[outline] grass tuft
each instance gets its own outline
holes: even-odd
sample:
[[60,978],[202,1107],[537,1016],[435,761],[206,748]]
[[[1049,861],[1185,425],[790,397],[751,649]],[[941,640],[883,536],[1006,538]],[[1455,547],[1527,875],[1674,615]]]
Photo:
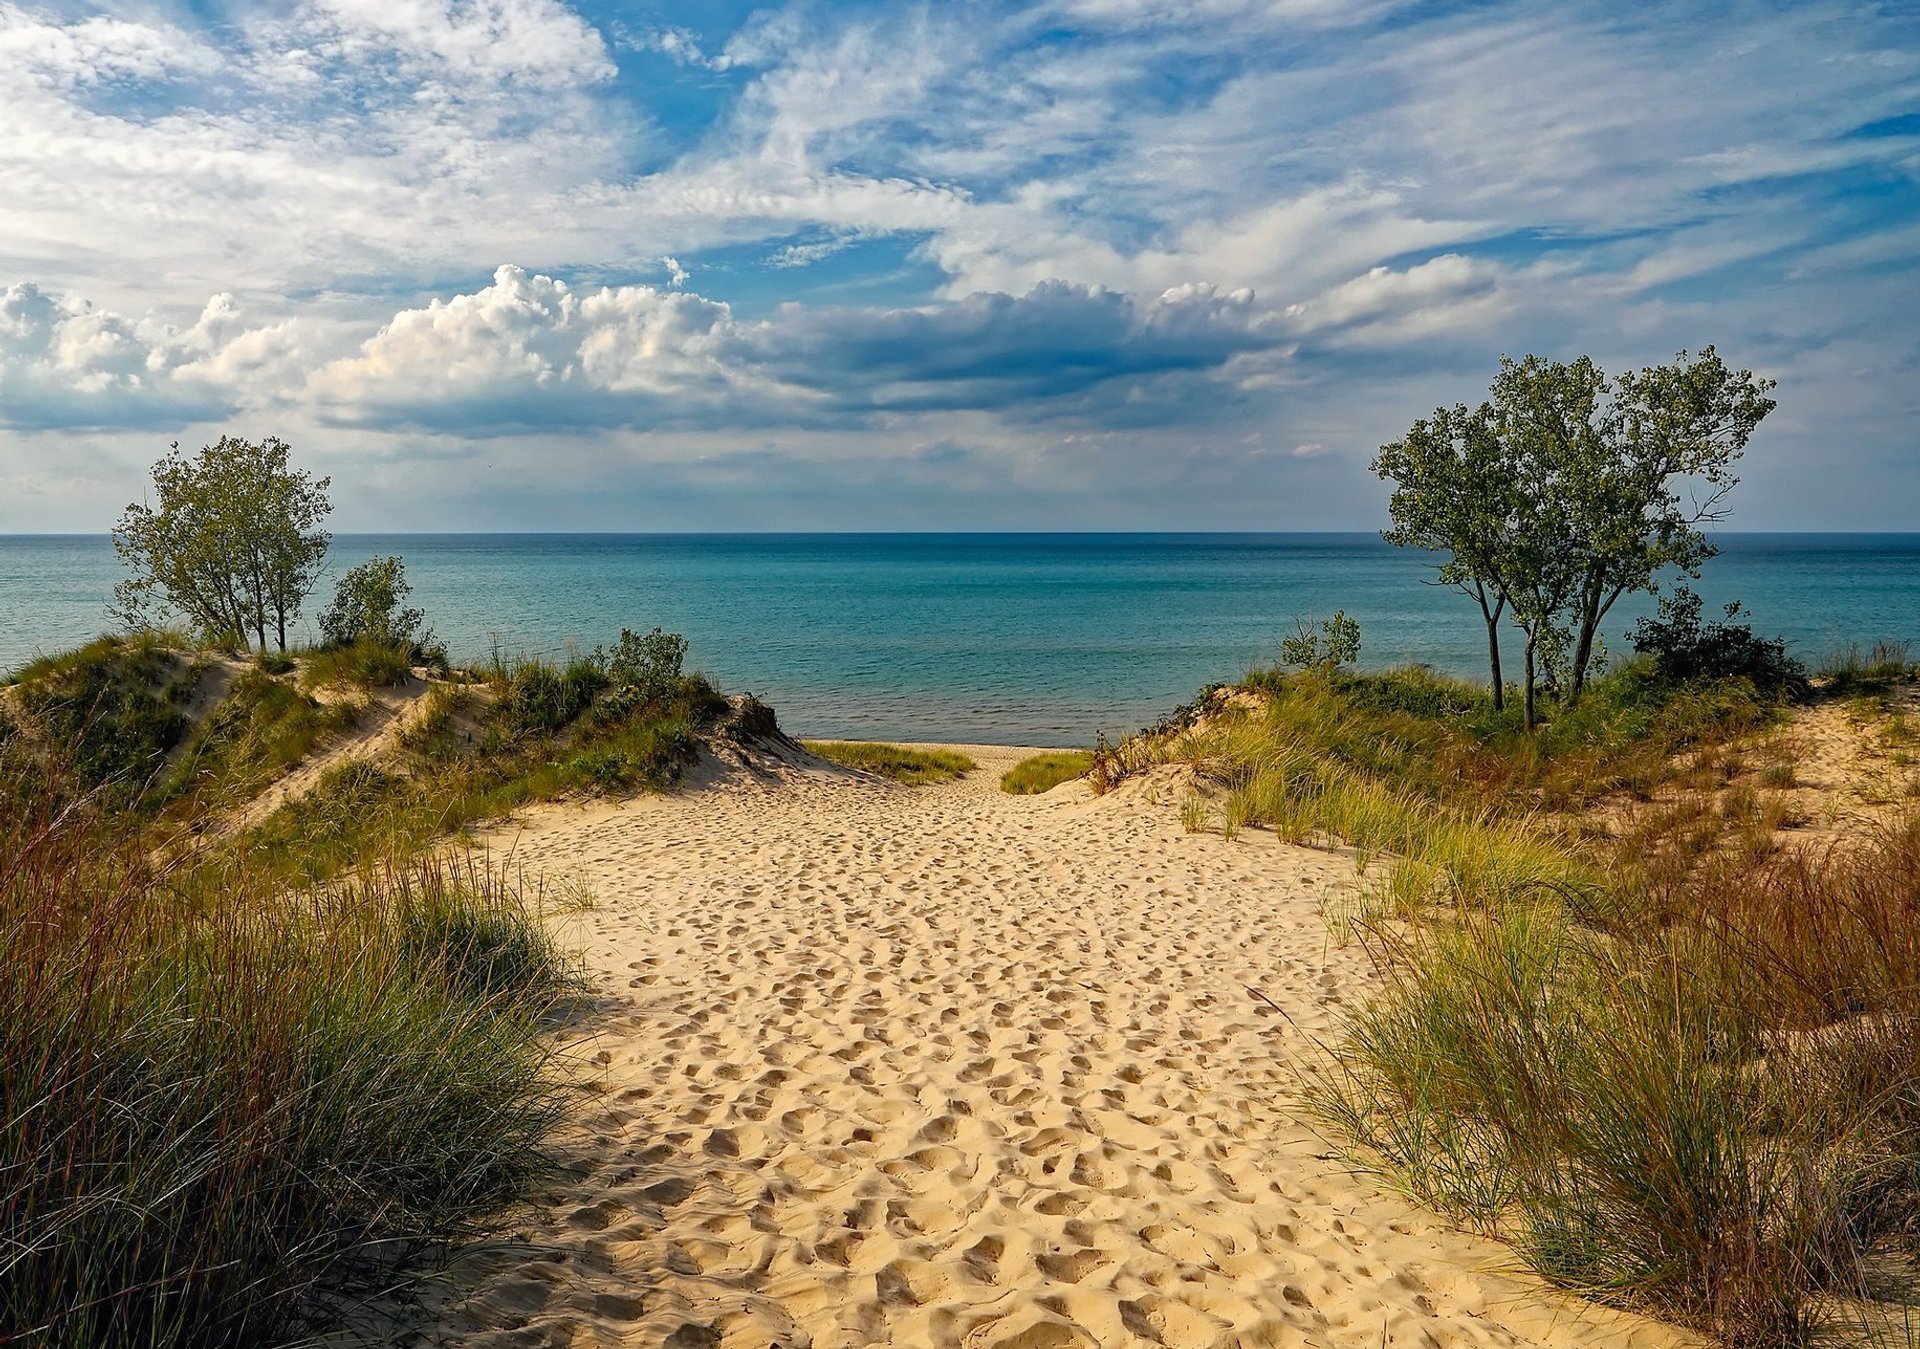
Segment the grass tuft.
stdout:
[[928,785],[955,780],[978,767],[976,762],[965,754],[943,750],[918,750],[896,745],[876,742],[805,741],[802,746],[810,753],[847,767],[870,773],[911,786]]
[[1063,783],[1084,777],[1093,767],[1094,757],[1090,751],[1058,751],[1038,754],[1023,759],[1001,777],[1001,789],[1009,794],[1025,795],[1044,793]]

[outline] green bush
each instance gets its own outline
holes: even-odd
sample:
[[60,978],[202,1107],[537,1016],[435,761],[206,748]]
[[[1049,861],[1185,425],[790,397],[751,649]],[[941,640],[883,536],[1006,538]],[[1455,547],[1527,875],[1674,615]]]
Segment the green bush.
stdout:
[[1631,634],[1635,650],[1650,658],[1656,677],[1679,685],[1724,680],[1745,680],[1764,696],[1782,698],[1803,696],[1809,688],[1805,668],[1788,655],[1783,641],[1759,638],[1749,624],[1737,622],[1743,612],[1737,602],[1725,606],[1725,622],[1703,623],[1701,597],[1683,585],[1660,599],[1657,616],[1640,618]]

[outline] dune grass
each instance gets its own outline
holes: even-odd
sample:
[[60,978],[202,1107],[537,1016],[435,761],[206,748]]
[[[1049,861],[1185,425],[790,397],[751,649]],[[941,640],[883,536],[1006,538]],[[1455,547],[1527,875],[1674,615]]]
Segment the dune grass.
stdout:
[[234,844],[256,866],[288,881],[319,882],[373,860],[415,852],[436,839],[502,816],[523,804],[577,794],[606,794],[666,788],[695,760],[699,737],[729,706],[704,677],[675,675],[644,701],[626,698],[590,660],[558,667],[531,660],[498,669],[479,685],[435,685],[394,762],[351,761],[329,769],[312,791],[286,802]]
[[1038,754],[1022,760],[1002,776],[1000,785],[1003,791],[1016,796],[1044,793],[1063,783],[1085,776],[1093,767],[1094,757],[1091,751],[1057,751]]
[[[1829,1329],[1889,1250],[1914,1257],[1920,1194],[1920,817],[1869,841],[1815,855],[1777,843],[1783,816],[1755,743],[1780,716],[1778,705],[1738,681],[1675,687],[1632,667],[1603,679],[1584,704],[1527,738],[1479,690],[1425,674],[1256,676],[1251,697],[1213,698],[1171,723],[1102,751],[1092,776],[1105,786],[1154,763],[1185,763],[1209,795],[1189,798],[1189,828],[1265,825],[1292,839],[1353,845],[1373,882],[1350,928],[1373,954],[1384,991],[1347,1017],[1322,1063],[1314,1103],[1337,1133],[1420,1201],[1509,1242],[1529,1266],[1558,1285],[1684,1323],[1734,1346],[1802,1344]],[[1603,829],[1590,811],[1605,801],[1619,817]]]
[[543,1167],[541,1145],[568,1108],[542,1029],[571,976],[544,933],[497,878],[428,861],[365,869],[319,895],[285,891],[263,872],[227,859],[170,871],[157,868],[146,832],[108,793],[44,790],[63,763],[16,736],[0,755],[0,1125],[0,1325],[29,1343],[57,1346],[271,1345],[298,1329],[312,1291],[373,1277],[418,1243],[465,1232],[527,1186]]
[[802,744],[808,752],[844,766],[871,773],[911,786],[928,785],[955,780],[978,767],[976,762],[965,754],[944,750],[918,750],[896,745],[876,742],[806,741]]

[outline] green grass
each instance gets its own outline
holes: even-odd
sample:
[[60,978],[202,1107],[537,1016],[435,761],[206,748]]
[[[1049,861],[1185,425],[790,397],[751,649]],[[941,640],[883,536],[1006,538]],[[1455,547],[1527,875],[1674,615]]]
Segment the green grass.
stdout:
[[351,687],[370,689],[403,685],[412,675],[413,653],[410,647],[368,638],[363,638],[347,646],[317,649],[301,654],[299,665],[302,681],[308,689]]
[[168,754],[191,730],[184,708],[205,667],[199,658],[175,650],[160,637],[144,635],[133,637],[106,636],[73,651],[32,662],[15,673],[14,717],[54,750],[65,770],[60,779],[84,790],[105,788],[125,800],[138,796],[162,768]]
[[222,699],[184,741],[182,750],[155,790],[156,800],[169,806],[175,815],[190,818],[236,805],[254,797],[274,779],[324,741],[351,728],[359,715],[349,703],[322,704],[260,667],[238,674]]
[[[1422,1202],[1507,1241],[1528,1266],[1559,1286],[1686,1324],[1733,1346],[1802,1344],[1828,1331],[1837,1307],[1866,1288],[1868,1263],[1891,1249],[1913,1253],[1920,1197],[1920,820],[1822,856],[1775,845],[1784,806],[1755,789],[1787,777],[1747,763],[1747,751],[1782,715],[1778,705],[1737,681],[1675,687],[1629,665],[1529,738],[1479,690],[1422,672],[1255,677],[1256,699],[1217,700],[1098,754],[1092,777],[1104,787],[1155,764],[1184,763],[1210,792],[1182,807],[1188,829],[1263,825],[1292,840],[1350,844],[1372,878],[1347,928],[1373,955],[1384,990],[1347,1014],[1324,1059],[1315,1104],[1356,1153]],[[1600,800],[1642,799],[1617,834],[1598,829],[1582,812]]]
[[943,750],[927,751],[874,742],[807,741],[802,744],[810,753],[847,767],[875,774],[906,785],[929,785],[958,779],[977,767],[975,761],[961,753]]
[[[545,1173],[542,1146],[569,1108],[545,1033],[547,1014],[572,977],[539,925],[494,877],[426,863],[360,873],[316,897],[286,891],[244,864],[156,872],[137,821],[110,809],[54,810],[49,794],[13,793],[37,805],[0,818],[0,1150],[0,1324],[29,1343],[63,1349],[106,1344],[151,1348],[274,1344],[303,1328],[303,1299],[321,1282],[336,1291],[386,1276],[398,1255],[423,1243],[471,1232]],[[0,776],[44,781],[49,761],[16,741],[0,760]]]
[[1094,755],[1089,751],[1059,751],[1038,754],[1022,760],[1001,777],[1001,789],[1009,794],[1026,795],[1043,793],[1063,783],[1085,776],[1093,767]]
[[329,770],[310,792],[286,802],[232,845],[253,865],[290,882],[317,882],[386,857],[410,855],[434,840],[504,816],[525,803],[580,794],[610,795],[667,788],[695,761],[700,737],[727,711],[727,703],[702,676],[676,676],[647,702],[621,698],[580,661],[560,668],[525,661],[480,686],[435,685],[397,763],[349,762]]

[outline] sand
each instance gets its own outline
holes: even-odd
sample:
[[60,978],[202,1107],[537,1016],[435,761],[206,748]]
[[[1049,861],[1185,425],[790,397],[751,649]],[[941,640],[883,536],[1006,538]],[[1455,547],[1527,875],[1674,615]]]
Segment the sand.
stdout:
[[969,1346],[1026,1349],[1135,1345],[1661,1345],[1687,1342],[1671,1328],[1572,1301],[1517,1273],[1506,1250],[1449,1228],[1356,1173],[1304,1119],[1298,1062],[1370,982],[1363,953],[1333,943],[1321,906],[1352,886],[1352,861],[1250,831],[1234,841],[1182,832],[1172,790],[1148,780],[1097,800],[1077,782],[1032,799],[1000,794],[997,777],[1022,751],[970,747],[983,769],[952,785],[906,789],[822,765],[711,768],[690,791],[615,807],[545,807],[490,841],[495,852],[595,906],[565,920],[598,993],[570,1051],[591,1088],[581,1122],[561,1145],[567,1173],[511,1245],[466,1257],[428,1296],[418,1343],[488,1346]]

